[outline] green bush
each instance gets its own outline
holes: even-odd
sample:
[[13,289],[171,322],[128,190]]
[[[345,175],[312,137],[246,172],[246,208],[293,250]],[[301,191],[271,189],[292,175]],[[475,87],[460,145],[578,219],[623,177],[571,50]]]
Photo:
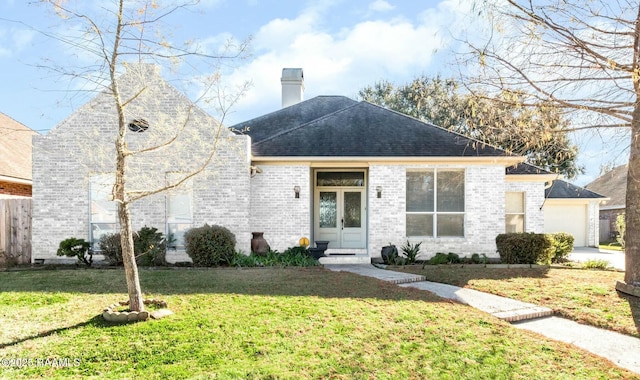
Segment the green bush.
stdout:
[[222,266],[231,265],[236,255],[235,247],[236,241],[235,235],[229,230],[223,226],[205,224],[204,226],[189,229],[184,235],[186,252],[196,266]]
[[166,259],[166,245],[163,233],[159,232],[156,227],[149,227],[145,226],[135,233],[134,234],[134,252],[136,257],[136,261],[139,265],[148,266],[163,266],[167,264]]
[[568,233],[561,232],[557,233],[550,234],[551,242],[552,240],[554,254],[552,258],[552,262],[557,263],[562,263],[568,261],[569,254],[573,251],[574,245],[574,237]]
[[87,267],[91,267],[93,260],[93,254],[89,243],[83,239],[72,238],[64,239],[61,243],[60,241],[59,247],[57,251],[57,256],[76,257],[80,263],[84,263]]
[[602,259],[591,259],[587,260],[582,263],[582,267],[588,269],[598,269],[602,270],[606,269],[610,267],[610,262],[606,260]]
[[555,252],[551,238],[547,234],[529,233],[507,233],[496,236],[496,243],[498,252],[503,263],[512,264],[533,264],[538,263],[545,264],[549,264]]
[[[134,253],[137,265],[146,266],[159,266],[166,265],[166,243],[163,234],[154,227],[153,228],[145,226],[138,231],[134,232],[133,238],[134,242]],[[99,241],[100,254],[103,254],[109,264],[118,266],[123,264],[120,233],[103,235]]]
[[425,261],[423,267],[427,264],[430,265],[453,264],[462,262],[459,255],[451,252],[447,254],[439,252],[429,259],[430,260]]
[[99,246],[100,252],[105,258],[110,265],[118,266],[123,264],[120,233],[115,233],[113,234],[106,234],[101,237],[98,244]]
[[423,242],[417,242],[419,243],[412,244],[407,240],[406,244],[402,247],[401,248],[402,251],[405,256],[404,264],[414,264],[420,251],[420,247],[422,243]]
[[307,248],[305,247],[295,246],[297,247],[292,247],[281,253],[274,250],[270,250],[264,255],[260,255],[253,253],[249,256],[240,253],[235,256],[232,262],[232,265],[238,267],[252,267],[291,266],[296,266],[305,267],[318,265],[318,261],[311,256]]

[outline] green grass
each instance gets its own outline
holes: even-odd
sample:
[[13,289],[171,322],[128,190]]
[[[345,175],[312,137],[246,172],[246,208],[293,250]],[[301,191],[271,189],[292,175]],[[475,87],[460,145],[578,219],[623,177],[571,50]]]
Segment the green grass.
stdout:
[[26,358],[32,360],[70,359],[71,367],[34,366],[24,367],[0,367],[0,378],[134,378],[307,379],[326,378],[345,379],[508,378],[519,379],[598,378],[602,379],[633,378],[633,374],[614,366],[610,362],[567,344],[549,340],[536,334],[520,330],[472,308],[440,299],[427,292],[406,288],[343,272],[331,272],[321,268],[270,268],[266,269],[162,270],[141,270],[141,278],[146,297],[162,298],[176,314],[164,319],[124,325],[109,325],[99,315],[106,305],[125,299],[124,276],[122,270],[69,270],[0,272],[0,358]]
[[425,275],[428,280],[470,288],[548,307],[561,316],[583,323],[635,336],[640,336],[640,299],[619,293],[615,289],[616,281],[624,281],[624,274],[616,271],[548,267],[538,268],[512,268],[506,269],[462,266],[450,266],[416,266],[394,267],[395,270]]
[[624,249],[620,244],[620,243],[615,242],[617,243],[601,244],[599,246],[600,250],[601,249],[617,251],[624,251]]

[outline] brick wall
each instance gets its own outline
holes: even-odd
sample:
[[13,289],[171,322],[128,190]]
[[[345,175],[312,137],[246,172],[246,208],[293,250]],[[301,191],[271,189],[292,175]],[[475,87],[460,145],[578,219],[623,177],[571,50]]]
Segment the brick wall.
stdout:
[[[215,155],[211,164],[193,179],[193,214],[195,227],[206,223],[223,225],[236,234],[238,249],[248,251],[250,242],[248,230],[249,202],[249,137],[235,135],[223,128],[220,132],[220,138],[216,140],[217,124],[213,118],[193,105],[186,97],[161,79],[151,66],[144,66],[140,71],[130,70],[121,79],[123,100],[144,89],[125,111],[127,120],[144,117],[149,123],[149,129],[143,133],[128,132],[127,142],[130,149],[135,150],[161,145],[177,134],[178,138],[170,145],[158,150],[131,157],[128,162],[128,190],[151,190],[166,185],[166,173],[189,173],[197,170],[213,150]],[[114,144],[117,127],[116,111],[111,96],[101,93],[45,135],[33,137],[33,259],[56,259],[55,252],[61,240],[71,237],[89,239],[89,179],[92,173],[113,173],[115,169],[115,155]],[[138,229],[144,226],[155,227],[164,233],[166,226],[166,196],[162,193],[143,198],[131,205],[133,229]]]
[[[527,232],[544,233],[544,212],[543,205],[545,200],[544,197],[544,182],[522,181],[506,181],[506,192],[525,192],[525,231]],[[504,225],[503,229],[502,233],[504,233]]]
[[[495,245],[495,237],[504,231],[504,176],[504,166],[467,166],[439,165],[435,166],[423,165],[376,165],[369,168],[369,251],[372,257],[380,257],[381,247],[393,243],[399,248],[407,241],[406,232],[406,169],[419,169],[448,168],[465,169],[465,237],[456,238],[428,238],[422,241],[421,258],[428,258],[439,252],[453,252],[463,256],[475,253],[485,254],[489,257],[497,257]],[[383,186],[382,198],[376,198],[376,186]],[[411,243],[417,243],[418,239],[412,238]]]
[[32,186],[25,184],[20,184],[0,181],[0,198],[3,198],[3,195],[25,197],[32,197]]
[[[288,248],[297,245],[300,238],[305,237],[311,239],[311,193],[312,189],[311,182],[311,168],[307,165],[258,165],[262,172],[257,174],[250,180],[251,192],[250,206],[251,210],[250,221],[250,231],[255,232],[264,232],[264,237],[272,248],[282,252]],[[300,198],[295,198],[294,186],[301,187]]]

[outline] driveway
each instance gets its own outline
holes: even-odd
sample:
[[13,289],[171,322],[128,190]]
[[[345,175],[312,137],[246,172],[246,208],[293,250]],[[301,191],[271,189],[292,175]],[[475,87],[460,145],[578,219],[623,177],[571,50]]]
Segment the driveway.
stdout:
[[573,261],[582,262],[595,259],[608,261],[613,268],[624,271],[625,267],[625,256],[623,252],[619,251],[600,250],[600,249],[592,247],[576,247],[568,258]]

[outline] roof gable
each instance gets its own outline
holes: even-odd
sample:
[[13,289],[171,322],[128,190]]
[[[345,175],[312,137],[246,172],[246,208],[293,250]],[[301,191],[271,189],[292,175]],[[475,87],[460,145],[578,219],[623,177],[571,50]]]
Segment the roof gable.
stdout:
[[252,138],[253,143],[252,150],[254,156],[267,157],[281,156],[296,157],[370,157],[374,156],[391,157],[471,157],[512,156],[505,151],[436,126],[364,101],[359,102],[343,97],[332,97],[324,96],[305,101],[279,111],[237,125],[236,128],[249,127],[248,133]]
[[627,174],[628,168],[626,164],[617,167],[599,177],[592,182],[586,185],[585,188],[586,188],[604,195],[611,199],[605,203],[606,205],[611,207],[616,206],[624,207],[626,203],[626,190]]

